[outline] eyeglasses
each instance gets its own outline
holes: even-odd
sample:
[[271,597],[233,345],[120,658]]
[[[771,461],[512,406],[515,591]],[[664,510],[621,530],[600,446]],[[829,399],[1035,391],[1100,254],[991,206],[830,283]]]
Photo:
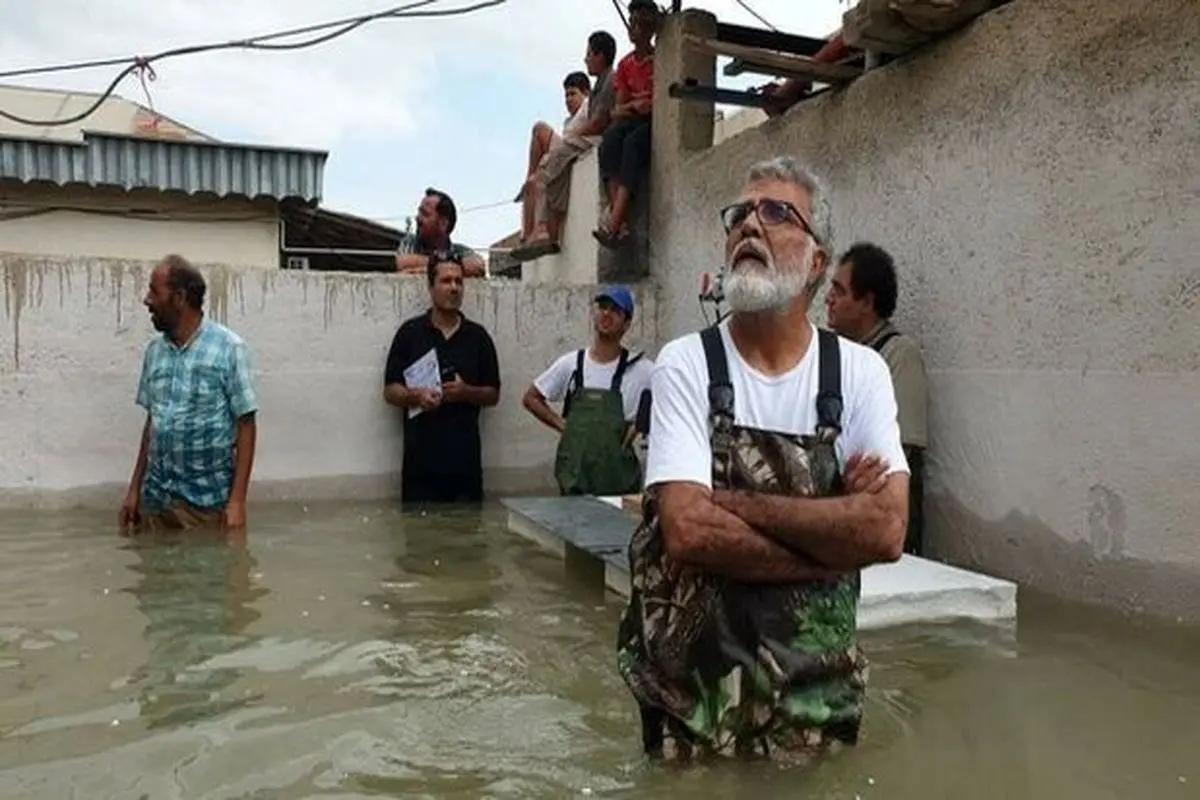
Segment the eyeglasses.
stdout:
[[763,224],[767,226],[774,226],[786,224],[799,224],[819,245],[822,241],[813,230],[810,224],[795,206],[789,202],[770,198],[761,198],[735,203],[723,208],[720,213],[722,223],[727,234],[747,219],[751,213],[756,213]]

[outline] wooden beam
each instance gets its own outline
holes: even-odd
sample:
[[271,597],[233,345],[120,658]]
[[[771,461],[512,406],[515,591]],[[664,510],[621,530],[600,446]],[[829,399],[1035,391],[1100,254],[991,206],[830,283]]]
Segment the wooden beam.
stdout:
[[[848,66],[865,70],[865,56],[863,52],[855,50],[843,58],[830,63]],[[743,59],[734,58],[725,66],[722,71],[724,75],[731,77],[735,77],[751,71]]]
[[687,34],[685,38],[685,43],[705,53],[737,59],[743,62],[743,71],[776,76],[795,78],[833,84],[847,82],[861,75],[863,71],[856,67],[840,64],[819,62],[810,57],[737,45]]
[[825,39],[816,38],[761,29],[727,23],[718,22],[716,39],[720,42],[748,47],[777,51],[794,55],[813,56],[828,43]]

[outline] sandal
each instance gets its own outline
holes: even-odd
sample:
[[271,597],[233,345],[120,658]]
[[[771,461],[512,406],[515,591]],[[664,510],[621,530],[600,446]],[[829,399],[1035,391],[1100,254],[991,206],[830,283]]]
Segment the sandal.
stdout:
[[530,261],[548,255],[556,254],[562,251],[559,244],[546,238],[534,239],[527,242],[523,242],[509,253],[510,258],[520,262]]
[[601,245],[608,249],[617,249],[627,241],[630,236],[630,232],[628,228],[623,226],[619,233],[614,234],[607,226],[602,226],[592,231],[592,235]]

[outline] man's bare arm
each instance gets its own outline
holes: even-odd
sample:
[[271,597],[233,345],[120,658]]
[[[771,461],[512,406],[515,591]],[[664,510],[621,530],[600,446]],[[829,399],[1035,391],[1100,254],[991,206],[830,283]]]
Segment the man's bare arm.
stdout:
[[135,464],[135,468],[130,481],[130,490],[140,492],[144,479],[147,467],[149,443],[151,428],[151,416],[147,413],[143,428]]
[[127,493],[127,504],[136,504],[141,492],[144,481],[148,460],[149,440],[151,432],[151,416],[147,413],[142,432],[134,469],[130,481]]
[[465,256],[462,263],[465,277],[477,278],[486,276],[486,267],[482,258],[476,254],[472,254]]
[[409,389],[405,384],[397,382],[385,384],[383,396],[386,403],[401,408],[410,408],[420,406],[420,397],[419,393]]
[[396,268],[398,272],[407,273],[419,273],[424,274],[428,268],[429,256],[417,253],[405,253],[396,256]]
[[483,407],[493,407],[499,403],[499,389],[494,386],[473,385],[464,383],[460,389],[460,402]]
[[565,428],[565,422],[560,414],[555,411],[548,403],[543,395],[536,386],[531,384],[525,393],[523,399],[523,407],[527,410],[536,418],[548,427],[561,434]]
[[709,490],[699,484],[676,482],[653,487],[658,499],[664,544],[669,556],[680,563],[750,583],[782,583],[809,580],[832,580],[844,573],[821,566],[773,541],[730,512],[714,504]]
[[578,131],[576,135],[580,137],[590,137],[603,135],[611,121],[611,112],[607,111],[598,111],[594,117],[588,120],[582,129]]
[[717,490],[713,492],[713,503],[789,548],[807,555],[816,563],[837,571],[855,570],[875,563],[896,561],[901,558],[908,517],[908,474],[893,473],[879,492],[855,494],[832,498],[814,498],[779,496],[752,492]]
[[233,481],[229,498],[230,502],[244,503],[248,494],[248,490],[256,446],[256,414],[252,413],[240,417],[236,422],[235,467]]

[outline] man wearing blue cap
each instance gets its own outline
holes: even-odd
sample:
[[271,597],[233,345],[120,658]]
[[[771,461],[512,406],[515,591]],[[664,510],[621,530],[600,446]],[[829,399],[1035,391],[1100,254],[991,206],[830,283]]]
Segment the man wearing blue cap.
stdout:
[[[633,320],[635,305],[631,291],[622,285],[602,290],[595,298],[593,314],[593,339],[590,347],[564,354],[539,376],[526,391],[523,402],[526,409],[546,425],[561,434],[555,460],[555,476],[562,495],[585,494],[607,497],[641,492],[641,465],[632,448],[633,426],[645,394],[647,403],[653,362],[641,352],[633,356],[621,343]],[[562,402],[562,414],[557,413],[549,404]]]

